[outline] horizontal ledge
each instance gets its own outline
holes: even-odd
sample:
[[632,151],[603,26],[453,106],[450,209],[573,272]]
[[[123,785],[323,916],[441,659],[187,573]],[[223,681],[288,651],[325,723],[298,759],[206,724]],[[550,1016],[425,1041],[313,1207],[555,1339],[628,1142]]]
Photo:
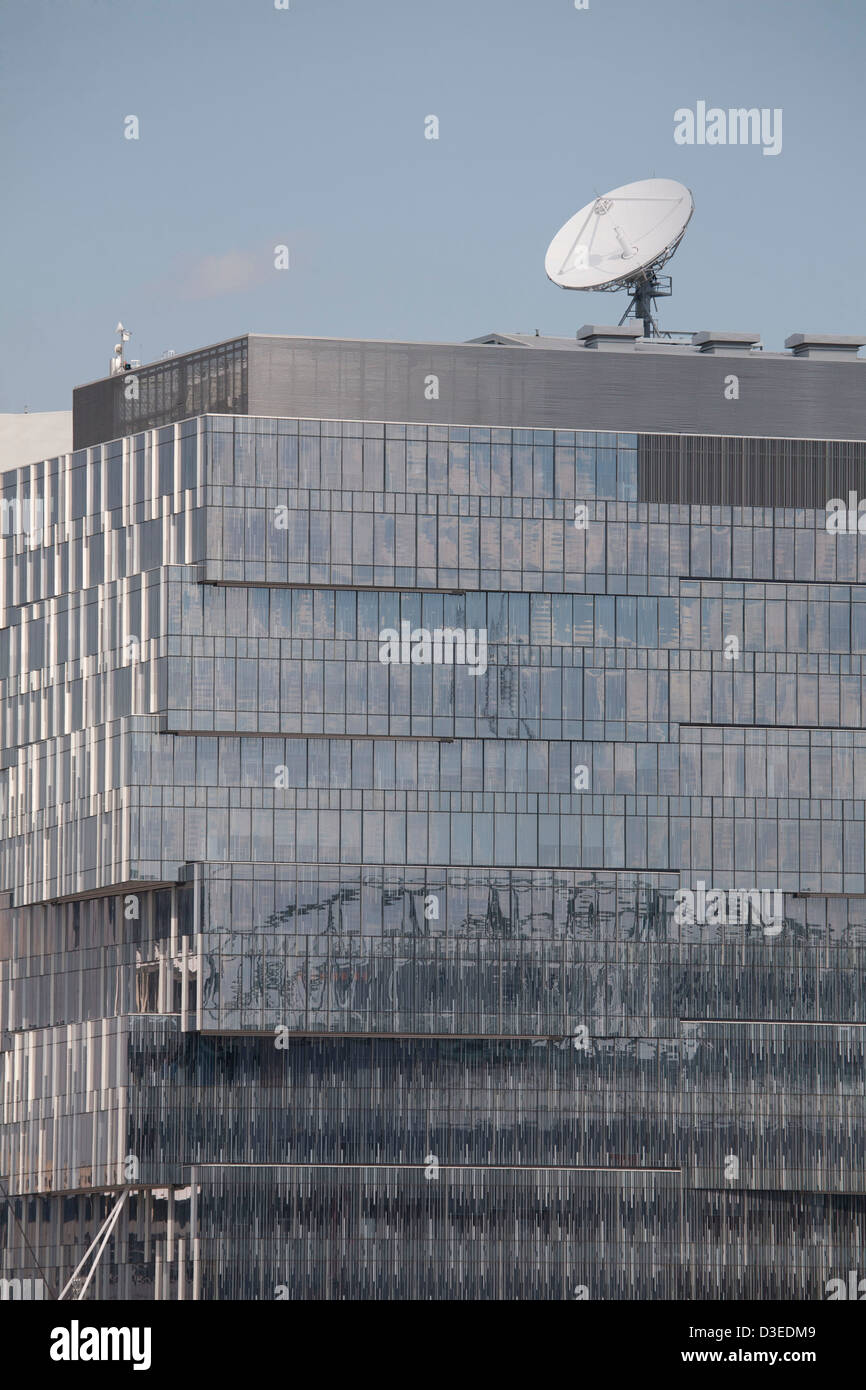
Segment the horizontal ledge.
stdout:
[[[616,1166],[604,1167],[597,1165],[530,1164],[524,1165],[451,1163],[440,1161],[438,1171],[492,1172],[497,1171],[528,1172],[588,1172],[607,1173],[624,1172],[647,1173],[663,1173],[682,1176],[682,1169],[678,1168]],[[325,1170],[334,1171],[375,1169],[399,1172],[423,1171],[427,1166],[424,1162],[414,1163],[354,1162],[342,1164],[338,1163],[281,1163],[207,1162],[199,1161],[194,1164],[183,1163],[182,1168],[195,1167],[199,1169],[254,1169]]]
[[702,1024],[732,1026],[750,1026],[795,1027],[827,1027],[866,1028],[866,1022],[831,1020],[782,1020],[717,1018],[711,1019],[691,1019],[683,1018],[678,1021],[684,1025],[698,1025]]
[[198,579],[198,583],[212,587],[229,587],[327,591],[327,590],[399,593],[442,594],[453,596],[466,596],[468,589],[389,584],[353,584],[260,580],[232,580]]
[[[250,738],[362,740],[425,741],[443,743],[451,743],[461,741],[460,736],[450,735],[439,736],[414,734],[408,735],[386,734],[322,733],[270,731],[212,730],[190,729],[161,729],[152,732],[162,735],[182,737],[227,737]],[[339,790],[335,788],[324,788],[321,790]]]
[[109,886],[22,904],[12,904],[11,906],[19,910],[47,905],[52,906],[78,901],[114,896],[137,891],[160,891],[177,887],[181,884],[179,880],[153,880],[135,879]]
[[[288,1036],[293,1039],[316,1040],[329,1039],[352,1040],[372,1043],[397,1040],[416,1041],[430,1040],[456,1042],[525,1042],[556,1045],[573,1042],[574,1033],[544,1034],[441,1033],[418,1032],[372,1033],[289,1030]],[[194,1030],[211,1039],[224,1038],[261,1038],[273,1042],[275,1027],[285,1025],[275,1025],[274,1029],[246,1030],[216,1029]],[[626,1038],[611,1034],[592,1034],[593,1041],[642,1041],[660,1041],[679,1045],[682,1039],[672,1035],[650,1039],[641,1034]],[[148,1015],[135,1017],[179,1017],[179,1015]]]
[[[820,731],[831,735],[837,733],[866,734],[866,729],[862,726],[815,724],[788,724],[732,723],[689,721],[681,721],[675,726],[681,729],[686,728],[707,728],[723,730],[735,729],[743,731],[754,730],[766,731],[785,730]],[[800,675],[831,676],[838,673],[794,673]],[[756,672],[755,674],[784,675],[790,677],[791,673]],[[675,724],[677,721],[651,721],[656,722]],[[576,743],[587,740],[570,740]],[[712,672],[698,674],[714,674]]]

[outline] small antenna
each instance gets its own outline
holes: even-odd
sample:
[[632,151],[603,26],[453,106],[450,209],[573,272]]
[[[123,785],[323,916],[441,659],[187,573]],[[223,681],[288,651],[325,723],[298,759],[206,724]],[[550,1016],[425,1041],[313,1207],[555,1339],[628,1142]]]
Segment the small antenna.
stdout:
[[130,364],[124,361],[124,344],[130,340],[131,333],[124,328],[122,322],[118,322],[115,332],[121,340],[115,344],[110,366],[110,376],[120,374],[129,369]]

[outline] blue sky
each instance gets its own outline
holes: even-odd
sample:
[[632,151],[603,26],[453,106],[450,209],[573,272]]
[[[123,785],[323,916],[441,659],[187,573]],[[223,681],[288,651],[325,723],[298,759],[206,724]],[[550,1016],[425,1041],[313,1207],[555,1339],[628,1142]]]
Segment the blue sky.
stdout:
[[[545,279],[544,252],[557,227],[594,194],[651,174],[682,180],[695,194],[696,213],[672,266],[674,298],[660,304],[663,327],[758,330],[771,350],[793,331],[857,332],[866,329],[866,196],[863,100],[866,12],[863,0],[599,0],[578,11],[573,0],[291,0],[288,12],[261,0],[4,0],[0,12],[0,175],[4,192],[0,411],[68,409],[73,385],[107,374],[118,317],[133,331],[128,354],[146,361],[249,331],[343,337],[462,340],[494,329],[571,335],[584,322],[617,322],[627,298],[564,292]],[[715,107],[783,108],[783,146],[776,158],[753,146],[682,146],[673,142],[674,111],[702,100]],[[289,246],[290,269],[274,270],[274,246]],[[425,116],[439,117],[439,141],[424,139]],[[123,138],[127,115],[140,119],[140,139]]]

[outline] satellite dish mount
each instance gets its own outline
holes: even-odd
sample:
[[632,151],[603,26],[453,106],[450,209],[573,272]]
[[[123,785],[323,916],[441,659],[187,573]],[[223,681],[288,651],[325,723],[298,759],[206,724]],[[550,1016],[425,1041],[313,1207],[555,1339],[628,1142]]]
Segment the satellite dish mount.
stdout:
[[[619,321],[620,326],[632,318],[643,321],[643,336],[647,338],[660,336],[654,311],[656,299],[672,295],[672,279],[670,275],[660,276],[656,268],[647,268],[638,279],[625,283],[623,287],[628,289],[632,296],[627,309]],[[618,285],[609,288],[614,289],[622,288]]]

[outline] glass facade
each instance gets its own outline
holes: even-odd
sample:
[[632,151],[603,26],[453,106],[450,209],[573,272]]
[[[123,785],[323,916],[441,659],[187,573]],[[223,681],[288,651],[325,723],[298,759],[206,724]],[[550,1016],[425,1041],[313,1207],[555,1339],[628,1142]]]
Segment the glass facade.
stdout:
[[[0,1276],[64,1284],[121,1191],[130,1194],[88,1295],[99,1298],[823,1298],[826,1281],[856,1268],[866,1225],[863,1160],[866,1089],[866,536],[828,533],[823,508],[714,505],[674,497],[666,463],[701,459],[706,492],[717,439],[647,445],[643,435],[206,415],[151,429],[145,401],[124,438],[1,475],[8,507],[39,500],[38,523],[0,535],[0,1179],[13,1197],[0,1231]],[[843,497],[844,450],[808,441],[811,490]],[[785,471],[792,442],[737,440],[738,457]],[[208,359],[198,412],[229,379]]]

